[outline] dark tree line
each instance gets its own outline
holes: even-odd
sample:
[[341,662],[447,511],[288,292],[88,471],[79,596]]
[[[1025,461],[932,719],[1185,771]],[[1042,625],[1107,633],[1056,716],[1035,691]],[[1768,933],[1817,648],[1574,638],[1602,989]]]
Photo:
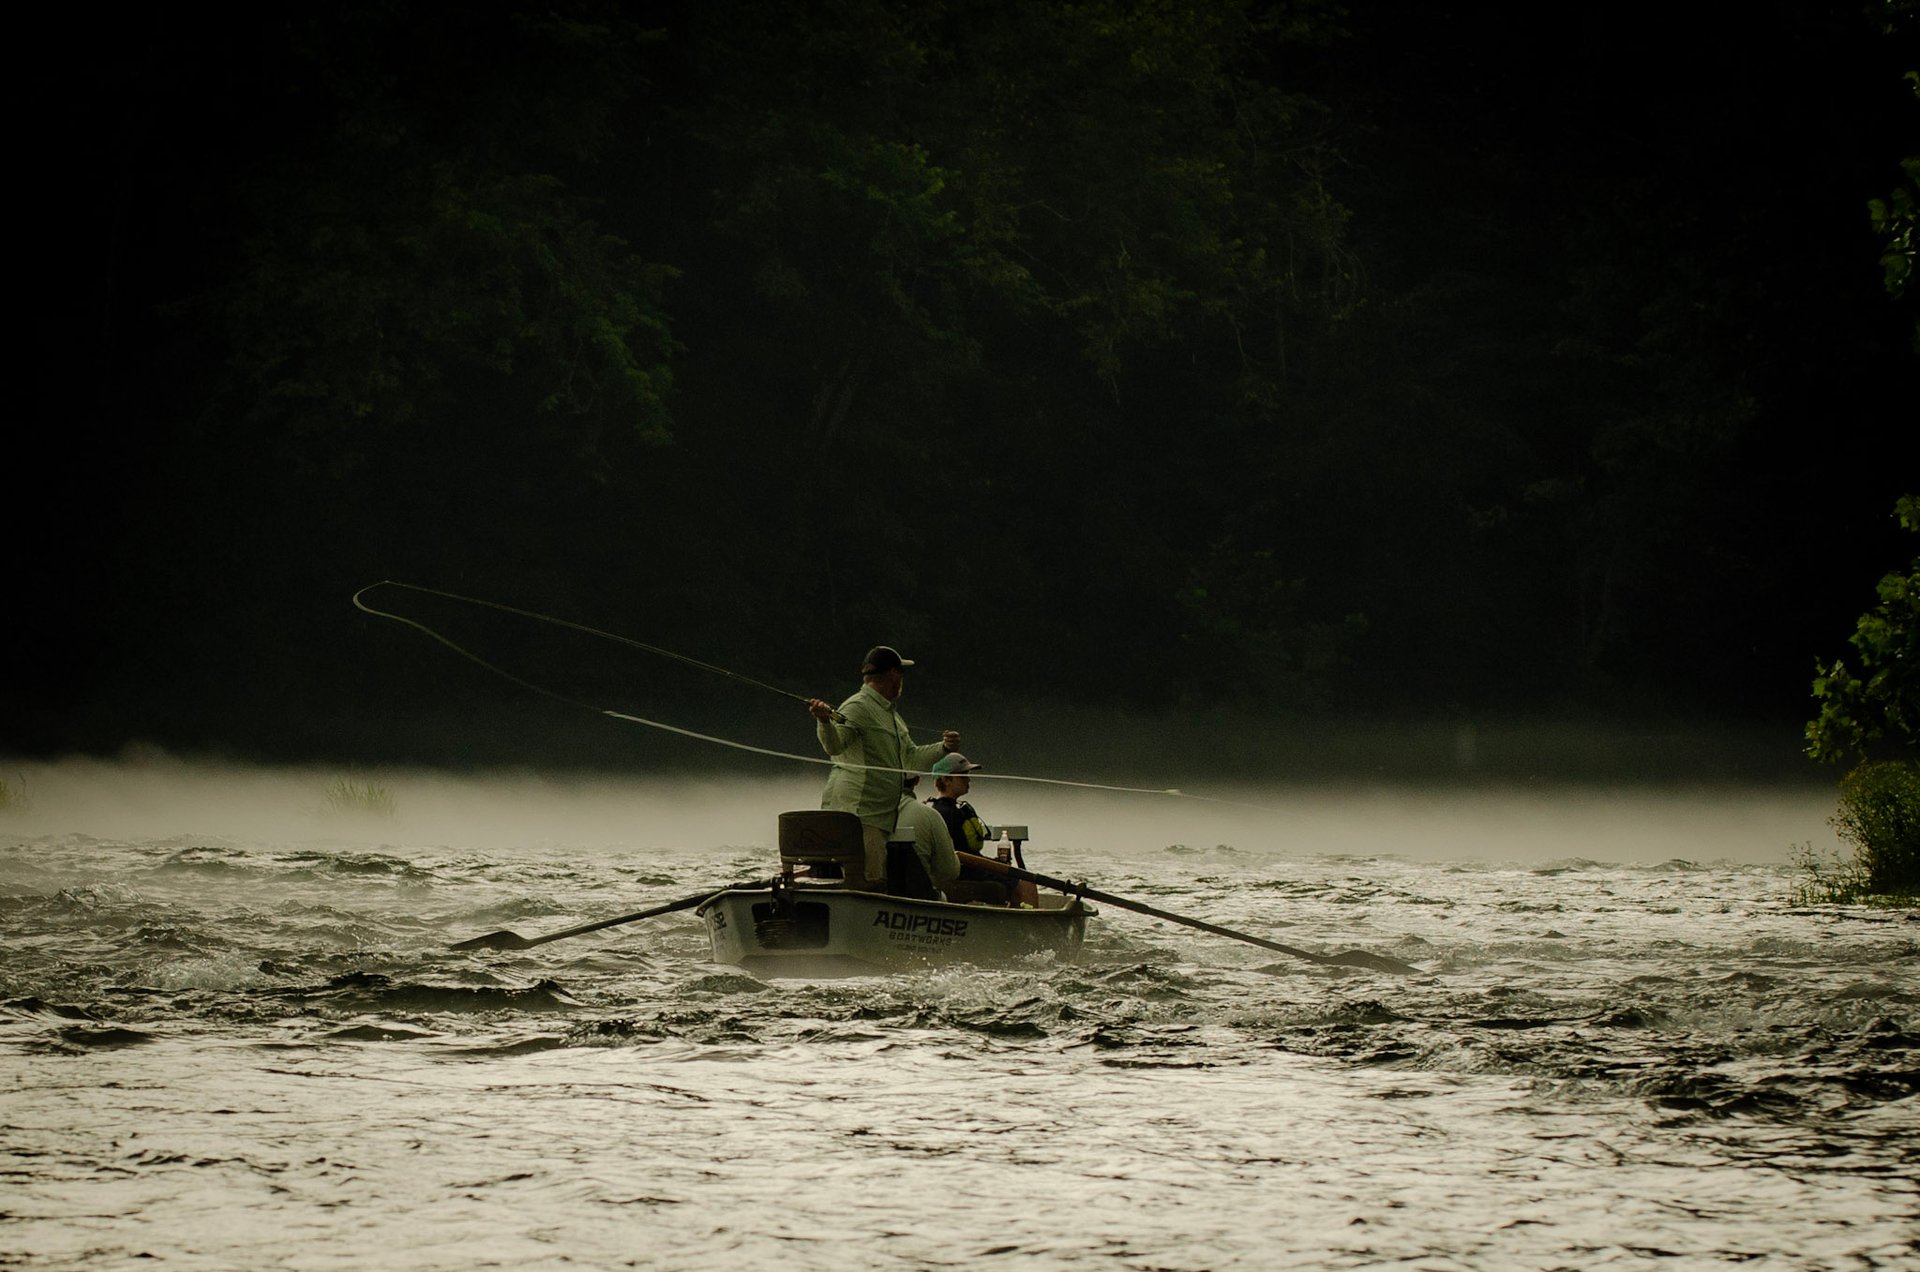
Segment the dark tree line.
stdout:
[[[456,759],[470,731],[421,723],[445,666],[346,606],[352,590],[386,576],[501,600],[598,625],[815,693],[841,686],[860,648],[887,639],[937,667],[951,701],[1033,697],[1088,706],[1358,716],[1629,712],[1798,720],[1810,671],[1898,547],[1888,510],[1917,473],[1909,323],[1881,292],[1869,198],[1885,193],[1916,130],[1907,8],[1769,7],[1696,24],[1667,5],[1521,13],[1400,3],[897,0],[444,6],[388,0],[300,15],[160,15],[67,32],[31,74],[25,358],[33,403],[16,457],[13,749],[113,748],[130,737],[287,756],[356,750]],[[506,631],[498,648],[548,673],[710,723],[736,708],[663,666],[600,668]],[[446,685],[447,715],[489,710]]]

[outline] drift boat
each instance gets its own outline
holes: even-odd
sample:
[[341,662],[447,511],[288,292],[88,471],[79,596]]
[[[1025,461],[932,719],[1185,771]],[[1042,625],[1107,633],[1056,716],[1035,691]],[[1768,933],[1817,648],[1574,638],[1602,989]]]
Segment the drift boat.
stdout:
[[893,893],[850,887],[838,874],[862,852],[860,826],[851,813],[805,811],[780,815],[781,875],[765,886],[731,887],[703,901],[694,912],[704,922],[715,962],[740,966],[755,973],[809,976],[858,974],[923,968],[951,963],[1006,965],[1044,954],[1068,961],[1080,950],[1090,909],[1080,897],[1040,894],[1031,909],[940,900],[923,878],[910,877],[917,861],[908,845],[890,845],[889,876],[896,883]]
[[[1014,908],[946,900],[934,889],[911,843],[888,844],[888,891],[848,883],[848,870],[864,857],[861,826],[850,813],[812,811],[780,815],[781,874],[773,878],[702,891],[631,914],[598,920],[532,938],[501,930],[452,944],[451,950],[524,950],[643,919],[692,909],[705,922],[714,961],[765,973],[810,976],[858,974],[920,968],[958,962],[992,966],[1043,955],[1069,961],[1082,946],[1090,900],[1246,943],[1319,965],[1413,976],[1421,969],[1398,959],[1361,950],[1326,954],[1292,946],[981,856],[961,852],[962,861],[1017,885],[1024,904]],[[1025,827],[1002,829],[1016,843],[1025,839]],[[1060,896],[1037,893],[1037,887],[1056,889]]]

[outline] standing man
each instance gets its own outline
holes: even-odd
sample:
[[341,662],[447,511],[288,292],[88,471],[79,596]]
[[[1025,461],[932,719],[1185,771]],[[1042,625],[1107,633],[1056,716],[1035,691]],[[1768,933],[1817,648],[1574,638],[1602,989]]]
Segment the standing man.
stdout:
[[916,746],[895,706],[904,688],[904,669],[914,664],[884,644],[868,651],[862,667],[862,686],[836,709],[821,699],[808,701],[822,750],[835,761],[822,795],[821,808],[854,812],[863,825],[864,879],[849,879],[849,886],[884,886],[887,841],[897,825],[904,774],[925,771],[934,760],[957,749],[960,734],[945,730],[942,742]]

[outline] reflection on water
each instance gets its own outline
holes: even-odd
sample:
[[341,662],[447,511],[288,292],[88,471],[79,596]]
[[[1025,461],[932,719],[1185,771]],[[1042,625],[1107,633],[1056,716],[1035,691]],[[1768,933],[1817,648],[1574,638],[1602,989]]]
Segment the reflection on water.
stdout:
[[1792,905],[1788,845],[1830,841],[1820,800],[1771,793],[1205,792],[1235,804],[977,785],[983,813],[1032,824],[1035,868],[1311,949],[1369,948],[1418,965],[1405,980],[1325,967],[1110,909],[1094,922],[1080,963],[820,981],[764,981],[705,962],[704,937],[684,913],[516,953],[453,954],[448,942],[505,925],[533,935],[765,870],[776,811],[813,803],[813,776],[681,786],[382,774],[397,815],[358,819],[322,810],[329,774],[74,764],[27,769],[31,805],[0,813],[0,1124],[9,1184],[0,1248],[25,1266],[664,1267],[933,1267],[1000,1255],[1034,1266],[1144,1268],[1613,1265],[1900,1266],[1914,1257],[1919,923],[1909,914]]

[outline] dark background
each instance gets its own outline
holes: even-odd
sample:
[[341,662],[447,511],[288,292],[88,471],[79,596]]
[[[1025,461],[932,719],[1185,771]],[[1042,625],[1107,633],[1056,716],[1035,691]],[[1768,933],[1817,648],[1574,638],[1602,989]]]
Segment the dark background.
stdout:
[[[907,713],[923,727],[955,723],[995,759],[1099,774],[1459,771],[1770,777],[1792,772],[1815,659],[1839,654],[1877,579],[1913,553],[1890,510],[1916,483],[1914,303],[1885,293],[1866,200],[1891,192],[1919,133],[1911,5],[1051,5],[712,2],[693,5],[349,5],[310,16],[62,18],[25,66],[15,335],[28,403],[8,455],[9,597],[0,751],[113,754],[133,742],[251,759],[643,767],[728,763],[728,756],[531,694],[348,602],[365,585],[391,578],[515,605],[637,638],[804,694],[845,695],[867,645],[887,640],[918,660]],[[797,703],[625,647],[390,588],[371,597],[557,694],[771,747],[809,746]]]

